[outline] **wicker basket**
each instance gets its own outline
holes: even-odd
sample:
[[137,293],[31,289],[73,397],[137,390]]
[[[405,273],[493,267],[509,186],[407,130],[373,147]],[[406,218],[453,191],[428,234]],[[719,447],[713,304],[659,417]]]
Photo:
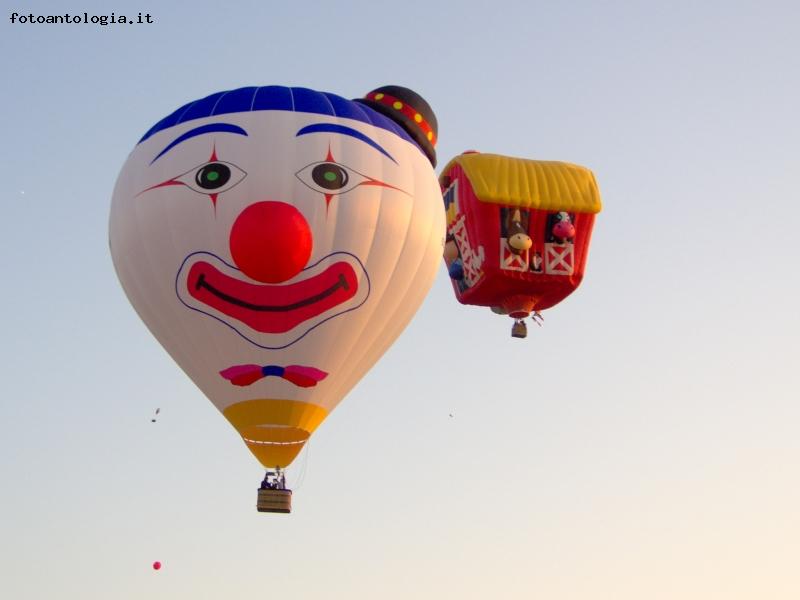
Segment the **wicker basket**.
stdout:
[[285,489],[258,489],[257,510],[260,512],[283,513],[291,513],[291,505],[292,491]]

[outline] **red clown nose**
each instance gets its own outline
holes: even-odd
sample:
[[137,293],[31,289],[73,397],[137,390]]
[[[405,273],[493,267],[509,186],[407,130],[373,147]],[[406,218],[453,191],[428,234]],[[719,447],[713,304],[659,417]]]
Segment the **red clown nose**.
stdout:
[[248,277],[263,283],[280,283],[288,280],[296,275],[305,267],[311,254],[313,243],[310,227],[301,213],[294,207],[284,202],[264,201],[252,204],[243,210],[233,225],[230,236],[230,249],[234,262]]

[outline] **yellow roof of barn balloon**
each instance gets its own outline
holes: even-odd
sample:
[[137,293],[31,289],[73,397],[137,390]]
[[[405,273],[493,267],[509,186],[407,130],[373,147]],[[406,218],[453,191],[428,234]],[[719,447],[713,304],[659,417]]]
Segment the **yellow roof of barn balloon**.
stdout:
[[456,164],[462,168],[469,180],[478,199],[484,202],[515,206],[531,209],[566,211],[585,213],[599,213],[602,207],[599,191],[594,175],[588,168],[566,162],[533,160],[507,157],[493,154],[467,153],[455,157],[444,168],[442,177]]

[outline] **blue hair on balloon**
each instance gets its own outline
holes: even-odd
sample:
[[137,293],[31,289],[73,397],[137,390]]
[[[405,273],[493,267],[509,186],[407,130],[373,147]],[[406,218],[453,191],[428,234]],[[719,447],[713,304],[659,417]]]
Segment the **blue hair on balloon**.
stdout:
[[400,125],[369,107],[356,101],[346,99],[334,94],[298,87],[265,86],[261,87],[246,87],[228,91],[222,91],[184,105],[157,123],[144,134],[139,143],[143,142],[156,133],[188,121],[217,115],[265,110],[274,110],[302,112],[346,118],[366,123],[390,131],[416,145],[417,145]]

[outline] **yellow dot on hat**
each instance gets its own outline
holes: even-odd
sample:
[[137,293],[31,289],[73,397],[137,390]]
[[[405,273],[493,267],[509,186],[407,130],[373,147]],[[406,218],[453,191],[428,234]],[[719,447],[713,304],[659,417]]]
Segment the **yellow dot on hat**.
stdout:
[[395,101],[393,104],[393,107],[398,110],[399,110],[403,108],[403,103],[399,101]]
[[433,138],[433,133],[434,132],[430,131],[427,133],[427,137],[430,142]]
[[422,122],[422,115],[418,113],[417,112],[414,116],[414,118],[415,122],[420,123]]
[[375,100],[380,100],[384,98],[384,94],[383,93],[379,93],[375,94]]

